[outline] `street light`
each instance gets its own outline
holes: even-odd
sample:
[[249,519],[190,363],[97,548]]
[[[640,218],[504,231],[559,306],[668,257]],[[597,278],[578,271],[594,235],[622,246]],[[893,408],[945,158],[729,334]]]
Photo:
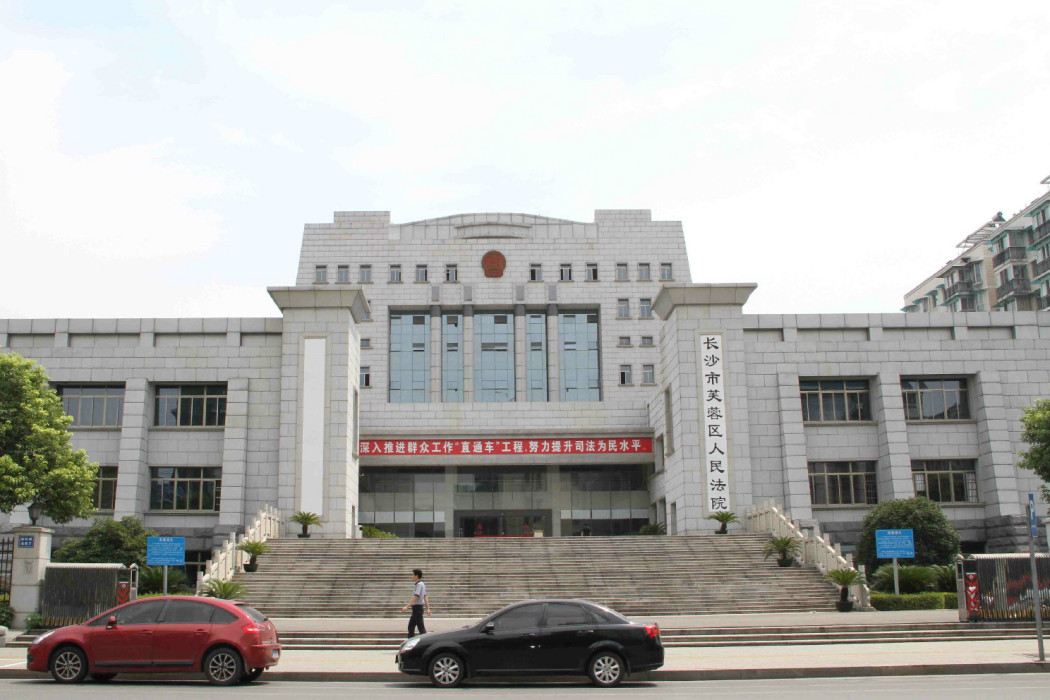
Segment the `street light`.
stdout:
[[36,527],[38,519],[42,516],[43,507],[35,501],[28,507],[28,512],[32,525]]

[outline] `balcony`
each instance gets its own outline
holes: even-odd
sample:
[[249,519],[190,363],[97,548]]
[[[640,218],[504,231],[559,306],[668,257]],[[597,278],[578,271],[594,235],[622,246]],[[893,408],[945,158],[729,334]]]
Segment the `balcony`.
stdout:
[[1036,297],[1036,304],[1038,310],[1047,310],[1050,306],[1050,296],[1046,295]]
[[1008,281],[997,288],[997,297],[1000,301],[1010,295],[1019,296],[1025,296],[1033,294],[1035,290],[1031,289],[1030,282],[1027,278],[1015,278]]
[[1017,261],[1025,261],[1027,254],[1027,248],[1018,246],[1011,246],[993,257],[993,267],[997,268],[1008,262]]
[[1050,235],[1050,219],[1035,228],[1033,234],[1032,242],[1036,242]]
[[1031,264],[1032,274],[1032,279],[1036,279],[1050,271],[1050,257],[1041,261],[1036,261]]
[[971,293],[974,291],[974,282],[970,280],[962,280],[948,287],[945,292],[945,302],[959,295]]

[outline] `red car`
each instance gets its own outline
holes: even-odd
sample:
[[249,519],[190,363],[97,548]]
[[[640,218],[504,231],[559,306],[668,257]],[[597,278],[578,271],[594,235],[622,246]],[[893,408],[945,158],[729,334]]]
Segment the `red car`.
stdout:
[[33,671],[48,671],[59,683],[78,683],[90,674],[97,681],[108,681],[119,673],[169,673],[199,671],[213,684],[224,685],[255,681],[265,669],[278,663],[282,651],[276,629],[270,621],[255,609],[234,601],[201,597],[167,596],[136,601],[120,606],[82,624],[63,627],[40,635],[28,649],[27,668]]

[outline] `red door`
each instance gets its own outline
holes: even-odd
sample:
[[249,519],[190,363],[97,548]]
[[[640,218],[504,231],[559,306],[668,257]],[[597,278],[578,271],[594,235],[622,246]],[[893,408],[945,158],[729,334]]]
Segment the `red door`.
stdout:
[[147,667],[152,664],[153,644],[153,636],[157,621],[166,602],[165,600],[147,600],[122,607],[113,613],[117,623],[109,626],[107,618],[100,620],[101,625],[93,629],[90,636],[91,657],[90,661],[93,667],[100,669],[123,667]]
[[178,668],[190,667],[197,663],[210,636],[211,630],[211,619],[215,606],[209,604],[187,600],[171,600],[153,631],[153,665],[158,669],[163,667]]

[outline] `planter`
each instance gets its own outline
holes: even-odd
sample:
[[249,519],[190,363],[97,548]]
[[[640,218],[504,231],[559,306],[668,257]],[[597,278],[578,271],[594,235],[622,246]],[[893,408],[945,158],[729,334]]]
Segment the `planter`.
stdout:
[[836,601],[836,607],[839,612],[851,612],[854,604],[853,601]]
[[777,559],[778,566],[783,567],[789,567],[793,565],[794,561],[790,556],[785,558],[781,558]]
[[244,563],[243,567],[244,571],[248,573],[252,573],[256,571],[258,567],[258,563],[256,557],[252,557],[248,562]]
[[715,533],[715,534],[720,535],[726,535],[729,533],[725,530],[717,530]]
[[312,536],[308,533],[301,533],[296,536],[299,538],[309,538]]

